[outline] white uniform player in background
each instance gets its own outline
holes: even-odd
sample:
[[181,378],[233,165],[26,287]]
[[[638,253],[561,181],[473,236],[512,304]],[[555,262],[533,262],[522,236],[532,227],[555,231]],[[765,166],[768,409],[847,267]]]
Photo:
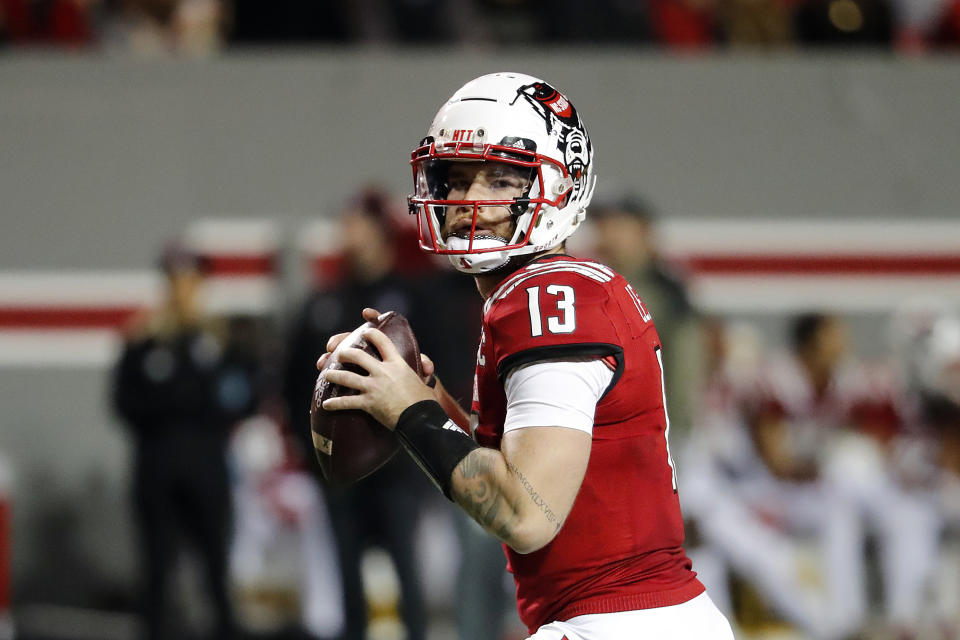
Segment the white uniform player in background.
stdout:
[[[935,630],[944,638],[960,637],[960,485],[960,312],[938,300],[916,299],[906,301],[894,314],[891,324],[891,336],[904,387],[908,394],[917,437],[911,438],[902,449],[901,458],[915,485],[931,487],[936,491],[937,509],[940,538],[936,550],[928,555],[935,557],[933,592],[923,611],[923,631]],[[924,548],[921,558],[928,556]]]
[[[795,321],[792,352],[772,354],[762,365],[751,388],[715,379],[706,399],[714,398],[714,406],[700,429],[724,436],[698,439],[702,443],[718,442],[710,451],[702,449],[688,469],[687,515],[694,515],[714,562],[705,564],[723,578],[719,566],[723,561],[754,584],[782,616],[813,638],[841,638],[863,628],[870,620],[865,549],[868,532],[876,537],[884,597],[882,613],[896,629],[909,629],[920,615],[936,552],[937,519],[930,491],[911,481],[898,460],[905,438],[903,401],[889,370],[868,369],[848,358],[846,328],[838,318],[812,313]],[[719,592],[705,574],[704,580],[715,594]]]
[[263,632],[291,626],[285,600],[276,595],[299,596],[300,612],[299,624],[309,637],[322,638],[338,637],[344,629],[344,617],[340,602],[342,596],[336,556],[326,505],[317,485],[287,442],[281,426],[266,415],[256,415],[238,425],[231,440],[233,500],[236,513],[234,534],[231,551],[231,571],[244,623],[250,628]]

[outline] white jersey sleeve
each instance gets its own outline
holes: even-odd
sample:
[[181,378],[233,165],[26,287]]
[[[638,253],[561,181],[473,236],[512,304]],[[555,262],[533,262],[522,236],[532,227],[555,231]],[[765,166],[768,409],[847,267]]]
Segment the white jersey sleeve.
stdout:
[[596,406],[613,379],[613,372],[602,359],[586,358],[575,360],[555,360],[539,361],[518,367],[511,371],[504,382],[507,405],[503,433],[515,429],[534,426],[560,426],[592,433]]

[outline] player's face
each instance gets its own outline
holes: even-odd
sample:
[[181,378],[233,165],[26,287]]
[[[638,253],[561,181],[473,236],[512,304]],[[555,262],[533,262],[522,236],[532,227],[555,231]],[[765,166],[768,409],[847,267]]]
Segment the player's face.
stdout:
[[189,319],[196,311],[198,304],[198,297],[203,278],[202,274],[197,269],[187,268],[173,270],[167,274],[168,294],[170,308],[176,316],[182,319]]
[[[486,162],[452,163],[449,170],[447,200],[509,200],[526,195],[530,184],[530,169],[503,163],[486,161]],[[508,239],[512,237],[515,229],[515,223],[508,206],[479,206],[477,216],[475,235],[493,235]],[[468,234],[473,224],[474,207],[470,205],[451,206],[444,221],[442,236],[446,239],[452,234]]]
[[831,369],[841,362],[847,353],[849,339],[845,323],[840,318],[830,318],[818,331],[815,347],[816,359],[825,367]]
[[341,245],[342,253],[346,260],[347,265],[355,275],[361,275],[379,270],[384,261],[392,259],[393,246],[387,233],[381,224],[372,217],[361,212],[350,210],[341,216]]
[[593,223],[595,248],[598,258],[618,270],[630,271],[646,264],[651,260],[653,252],[650,229],[648,224],[625,212],[613,212],[605,216],[598,216]]

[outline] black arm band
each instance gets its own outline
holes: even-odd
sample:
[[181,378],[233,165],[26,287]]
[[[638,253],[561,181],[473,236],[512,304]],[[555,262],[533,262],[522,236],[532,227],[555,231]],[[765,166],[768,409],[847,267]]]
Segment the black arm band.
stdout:
[[448,499],[452,500],[450,492],[453,470],[470,452],[480,447],[450,419],[439,403],[433,400],[424,400],[409,406],[399,417],[395,431],[402,445],[419,466]]

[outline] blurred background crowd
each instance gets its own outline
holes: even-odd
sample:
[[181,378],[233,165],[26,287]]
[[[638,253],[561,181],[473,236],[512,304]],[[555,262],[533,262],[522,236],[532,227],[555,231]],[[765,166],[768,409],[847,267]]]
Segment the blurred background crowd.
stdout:
[[664,344],[667,398],[690,556],[712,597],[736,625],[737,637],[763,639],[956,640],[960,635],[960,279],[958,66],[952,50],[960,43],[960,0],[328,0],[0,0],[0,407],[0,640],[118,640],[178,638],[514,640],[523,639],[500,546],[444,501],[403,454],[355,487],[326,487],[314,461],[307,414],[317,359],[331,334],[355,328],[365,305],[406,314],[449,391],[469,401],[482,305],[471,280],[417,250],[417,231],[404,206],[408,154],[443,98],[472,76],[509,67],[555,79],[583,113],[599,153],[599,195],[569,251],[605,262],[625,275],[650,310]]
[[[308,409],[316,376],[315,361],[330,335],[356,327],[363,306],[405,313],[454,396],[469,401],[481,308],[472,280],[417,250],[417,229],[402,209],[402,196],[368,185],[306,234],[323,236],[322,248],[308,253],[306,295],[283,310],[210,312],[207,281],[228,258],[206,251],[191,233],[166,244],[158,258],[164,293],[157,305],[127,314],[120,328],[125,348],[110,368],[109,401],[130,442],[130,506],[139,578],[103,574],[66,542],[56,564],[19,578],[13,593],[13,617],[22,638],[259,638],[263,639],[522,638],[499,545],[438,495],[402,453],[373,475],[350,487],[327,487],[313,458]],[[850,328],[864,325],[862,316],[814,308],[769,322],[746,314],[714,314],[697,308],[684,277],[691,264],[663,254],[657,214],[645,199],[627,194],[595,204],[570,251],[603,261],[625,274],[653,313],[664,345],[667,398],[688,531],[687,547],[702,581],[744,638],[950,639],[960,635],[960,313],[940,298],[904,298],[890,314],[874,317],[883,339],[859,354]],[[68,511],[52,511],[31,532],[50,545],[69,533]]]
[[226,47],[359,43],[399,43],[417,45],[508,46],[536,41],[544,44],[641,45],[679,51],[703,51],[720,48],[788,49],[839,46],[915,52],[931,49],[954,48],[960,43],[960,4],[955,0],[602,0],[596,2],[527,0],[330,0],[322,2],[235,0],[4,0],[0,5],[0,43],[12,46],[53,46],[77,50],[98,49],[153,54],[178,51],[195,54],[211,53]]

